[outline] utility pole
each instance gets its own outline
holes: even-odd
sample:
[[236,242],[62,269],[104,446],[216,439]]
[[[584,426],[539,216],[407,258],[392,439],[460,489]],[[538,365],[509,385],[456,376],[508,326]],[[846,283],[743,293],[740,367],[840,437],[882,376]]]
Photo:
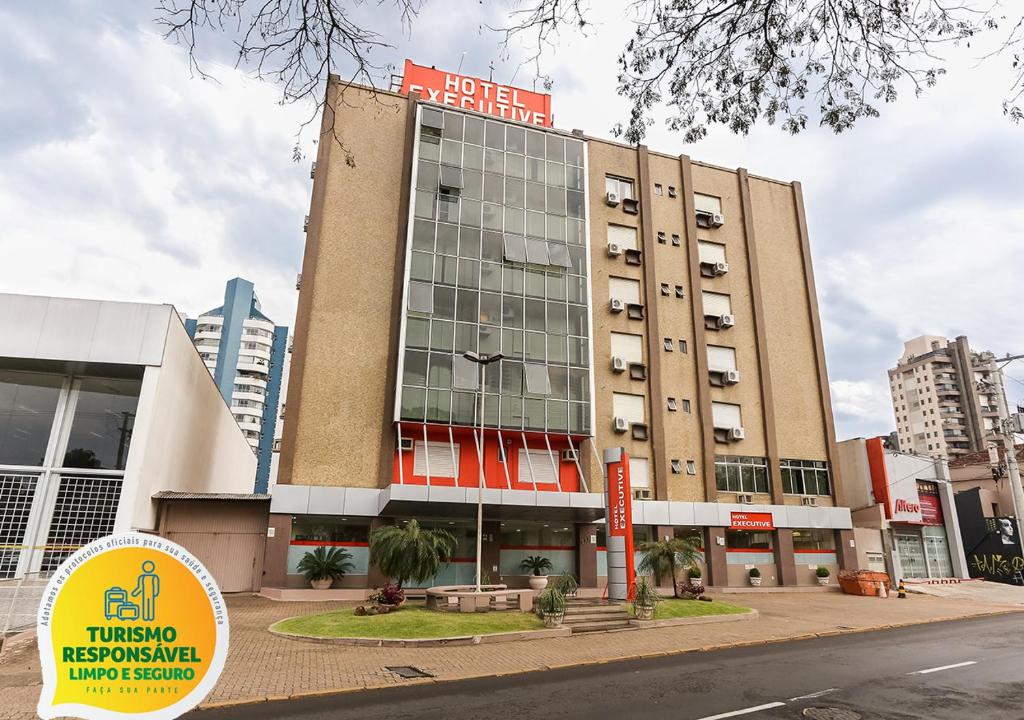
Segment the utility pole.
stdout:
[[[1011,487],[1014,514],[1016,521],[1018,533],[1018,539],[1024,548],[1024,519],[1022,515],[1024,511],[1024,489],[1021,484],[1021,478],[1016,453],[1014,434],[1024,432],[1024,414],[1018,413],[1008,414],[1008,418],[1000,420],[1000,429],[1006,453],[1007,476]],[[1000,374],[1005,366],[1014,360],[1024,359],[1024,354],[1012,355],[1008,354],[1003,358],[997,358],[995,362],[999,363]],[[1005,403],[1005,381],[1002,385]]]

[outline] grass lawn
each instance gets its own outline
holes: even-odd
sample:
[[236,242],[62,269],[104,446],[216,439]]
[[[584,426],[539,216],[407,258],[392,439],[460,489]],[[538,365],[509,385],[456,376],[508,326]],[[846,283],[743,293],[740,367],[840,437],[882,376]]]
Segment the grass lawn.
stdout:
[[[655,619],[661,619],[708,616],[730,614],[738,614],[748,612],[748,608],[716,600],[709,602],[687,599],[664,598],[657,606],[655,612]],[[630,614],[633,615],[632,605],[629,605]]]
[[355,616],[352,608],[322,614],[286,619],[272,626],[275,631],[318,637],[350,637],[404,639],[433,638],[543,629],[543,623],[535,614],[513,611],[504,611],[466,614],[426,610],[426,607],[407,604],[399,610],[377,616]]

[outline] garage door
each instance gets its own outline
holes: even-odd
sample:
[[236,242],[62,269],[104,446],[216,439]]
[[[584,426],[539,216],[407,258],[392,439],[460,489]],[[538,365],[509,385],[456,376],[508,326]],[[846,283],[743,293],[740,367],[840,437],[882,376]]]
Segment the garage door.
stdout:
[[258,578],[261,568],[264,544],[263,536],[254,534],[191,532],[169,532],[166,537],[187,549],[200,560],[215,578],[222,592],[254,592],[259,590]]

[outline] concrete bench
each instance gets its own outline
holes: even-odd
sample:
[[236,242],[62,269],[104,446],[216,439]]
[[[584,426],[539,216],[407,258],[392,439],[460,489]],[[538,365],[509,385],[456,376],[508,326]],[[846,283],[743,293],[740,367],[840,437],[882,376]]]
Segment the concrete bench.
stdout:
[[469,613],[489,609],[492,601],[497,605],[503,605],[514,599],[520,611],[527,612],[532,611],[534,591],[527,589],[510,589],[505,585],[481,585],[481,592],[477,594],[475,586],[439,586],[426,589],[426,608],[433,610],[441,609],[442,605],[447,606],[452,599],[458,602],[460,612]]

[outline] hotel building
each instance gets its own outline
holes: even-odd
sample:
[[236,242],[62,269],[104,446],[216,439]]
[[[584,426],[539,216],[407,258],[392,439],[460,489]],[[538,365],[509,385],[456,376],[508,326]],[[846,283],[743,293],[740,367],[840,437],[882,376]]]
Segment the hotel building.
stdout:
[[[358,566],[342,587],[364,588],[382,580],[368,564],[367,538],[373,528],[415,517],[423,524],[449,528],[459,537],[456,558],[429,584],[473,581],[476,496],[482,475],[484,511],[483,573],[486,579],[524,585],[521,559],[544,554],[556,569],[577,574],[584,588],[604,588],[606,574],[604,449],[622,447],[629,457],[634,542],[697,535],[705,552],[705,579],[715,586],[746,585],[749,569],[759,567],[765,585],[814,585],[814,568],[855,566],[851,514],[844,505],[801,186],[551,127],[549,97],[408,65],[402,92],[375,91],[331,78],[314,177],[278,481],[273,497],[264,586],[301,587],[295,565],[310,545],[347,545]],[[480,397],[480,369],[463,352],[505,356],[486,368]],[[481,449],[476,433],[481,414],[486,428]],[[505,98],[498,109],[479,98]]]

